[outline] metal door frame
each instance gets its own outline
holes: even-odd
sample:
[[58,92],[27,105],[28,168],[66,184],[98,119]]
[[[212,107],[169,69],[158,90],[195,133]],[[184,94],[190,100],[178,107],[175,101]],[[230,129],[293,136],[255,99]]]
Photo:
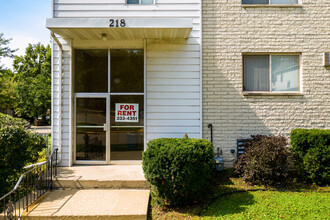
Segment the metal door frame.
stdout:
[[[144,114],[144,125],[143,123],[144,131],[144,151],[146,148],[146,134],[147,136],[146,127],[147,118],[146,109],[147,105],[146,100],[146,77],[146,61],[147,63],[146,56],[146,46],[147,42],[144,39],[144,48],[135,48],[144,50],[144,93],[111,93],[110,86],[111,86],[110,53],[111,48],[108,48],[108,93],[74,93],[74,102],[73,106],[74,110],[74,114],[73,133],[74,139],[72,148],[73,152],[73,164],[115,164],[140,164],[143,162],[140,160],[119,160],[111,161],[110,158],[111,151],[110,140],[110,108],[111,102],[110,104],[111,95],[144,95],[144,104],[143,108]],[[77,160],[76,157],[76,102],[77,98],[106,98],[106,123],[104,126],[106,133],[106,157],[105,161],[87,160]],[[113,49],[126,49],[126,48],[115,48]],[[97,49],[103,49],[102,47]],[[127,48],[128,50],[133,48]],[[74,49],[79,49],[78,47]]]

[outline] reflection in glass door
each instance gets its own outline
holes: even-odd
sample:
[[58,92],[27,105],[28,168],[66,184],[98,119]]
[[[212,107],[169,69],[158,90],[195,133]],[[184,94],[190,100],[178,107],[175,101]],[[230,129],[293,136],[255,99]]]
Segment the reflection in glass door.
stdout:
[[77,98],[76,101],[76,160],[83,160],[106,161],[106,133],[104,130],[104,125],[106,122],[106,98]]

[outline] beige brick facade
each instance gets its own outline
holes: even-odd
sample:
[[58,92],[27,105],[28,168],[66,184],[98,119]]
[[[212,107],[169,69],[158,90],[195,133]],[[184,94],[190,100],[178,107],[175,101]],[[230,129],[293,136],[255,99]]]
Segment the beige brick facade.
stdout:
[[[236,142],[238,138],[246,138],[254,134],[281,134],[288,137],[293,128],[311,128],[330,129],[330,69],[326,69],[323,65],[323,54],[330,51],[330,0],[303,0],[298,7],[279,6],[247,7],[242,6],[241,0],[203,0],[203,122],[203,138],[210,139],[210,131],[207,125],[212,122],[214,129],[214,148],[221,147],[226,161],[225,166],[230,166],[237,155],[230,153],[230,149],[236,149]],[[267,95],[247,96],[242,94],[242,57],[243,53],[300,53],[300,75],[302,95]]]

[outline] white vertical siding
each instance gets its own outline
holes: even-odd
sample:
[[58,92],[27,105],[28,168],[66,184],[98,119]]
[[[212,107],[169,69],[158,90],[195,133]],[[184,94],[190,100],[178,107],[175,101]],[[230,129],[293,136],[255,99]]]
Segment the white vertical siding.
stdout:
[[[189,39],[171,40],[166,40],[148,39],[146,43],[146,69],[146,117],[147,141],[161,137],[183,137],[184,133],[187,133],[189,137],[200,138],[201,134],[201,0],[156,0],[156,5],[126,5],[124,0],[54,0],[54,18],[87,17],[143,17],[152,19],[153,17],[166,18],[193,18],[193,29],[190,35]],[[70,115],[74,109],[71,107],[70,81],[72,52],[69,45],[70,39],[66,41],[62,39],[65,48],[63,64],[62,111],[62,165],[67,166],[71,165],[69,160],[73,136],[70,140],[70,130],[74,130],[70,121]],[[59,145],[58,133],[60,128],[58,124],[59,110],[60,103],[58,103],[59,91],[58,84],[60,78],[56,69],[58,66],[58,48],[55,44],[54,50],[53,95],[53,130],[54,144]],[[91,47],[96,48],[93,42],[90,40],[82,47],[87,48]],[[71,44],[80,47],[82,42],[78,39],[74,39]],[[107,48],[111,43],[104,42],[104,47]]]

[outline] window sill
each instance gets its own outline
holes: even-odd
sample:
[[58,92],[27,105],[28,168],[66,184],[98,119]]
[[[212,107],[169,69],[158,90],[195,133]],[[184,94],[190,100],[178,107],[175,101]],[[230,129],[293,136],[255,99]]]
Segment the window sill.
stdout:
[[243,96],[303,96],[303,93],[301,92],[242,92]]
[[304,7],[300,4],[242,4],[240,5],[244,8],[301,8]]

